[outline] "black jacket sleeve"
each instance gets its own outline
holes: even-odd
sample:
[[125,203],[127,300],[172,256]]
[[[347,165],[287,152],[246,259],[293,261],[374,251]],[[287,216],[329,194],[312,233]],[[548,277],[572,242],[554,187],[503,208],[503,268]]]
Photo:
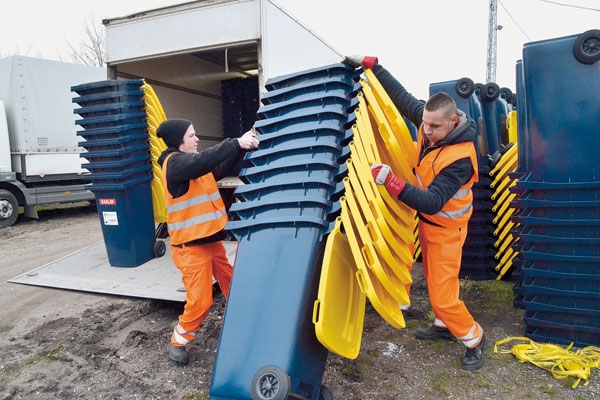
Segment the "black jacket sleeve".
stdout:
[[421,125],[424,107],[424,102],[419,100],[406,90],[402,84],[389,72],[384,67],[379,64],[376,64],[373,69],[375,75],[390,97],[392,101],[398,110],[417,127]]
[[178,197],[186,193],[189,187],[189,181],[195,179],[208,173],[212,172],[216,180],[222,179],[241,159],[245,153],[240,147],[238,140],[229,138],[216,145],[194,154],[178,152],[171,156],[168,161],[167,176],[168,190],[174,197]]
[[438,213],[449,200],[464,184],[468,182],[474,172],[471,160],[467,157],[458,160],[449,165],[439,172],[426,190],[423,190],[408,183],[399,195],[398,199],[411,208],[421,213],[432,215]]

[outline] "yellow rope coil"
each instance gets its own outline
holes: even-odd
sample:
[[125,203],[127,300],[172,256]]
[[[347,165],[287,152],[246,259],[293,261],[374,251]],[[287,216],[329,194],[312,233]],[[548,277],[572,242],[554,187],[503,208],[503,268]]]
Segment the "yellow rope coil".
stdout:
[[[576,388],[583,379],[588,386],[592,368],[600,369],[600,347],[589,346],[576,351],[572,351],[573,343],[565,348],[553,344],[545,343],[541,344],[525,337],[511,337],[496,342],[494,348],[494,353],[511,353],[522,362],[528,362],[552,373],[553,377],[557,379],[564,379],[568,377],[572,377],[577,379],[571,388]],[[523,341],[528,343],[514,345],[511,350],[499,350],[497,347],[512,341]]]

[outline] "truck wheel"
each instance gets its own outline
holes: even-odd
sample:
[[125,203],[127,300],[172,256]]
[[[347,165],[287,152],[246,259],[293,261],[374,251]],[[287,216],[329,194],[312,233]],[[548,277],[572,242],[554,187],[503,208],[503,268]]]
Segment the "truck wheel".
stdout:
[[17,219],[19,211],[17,199],[10,191],[6,190],[0,189],[0,227],[7,227],[13,225]]
[[574,44],[573,50],[575,56],[581,63],[588,64],[592,64],[600,59],[600,30],[596,29],[592,29],[585,32],[578,36]]
[[157,240],[154,245],[153,247],[153,251],[155,258],[159,258],[163,256],[165,254],[166,248],[165,242],[161,240]]
[[283,400],[287,399],[290,393],[290,387],[291,385],[290,378],[284,370],[276,366],[267,366],[260,369],[253,378],[251,386],[251,395],[253,400]]

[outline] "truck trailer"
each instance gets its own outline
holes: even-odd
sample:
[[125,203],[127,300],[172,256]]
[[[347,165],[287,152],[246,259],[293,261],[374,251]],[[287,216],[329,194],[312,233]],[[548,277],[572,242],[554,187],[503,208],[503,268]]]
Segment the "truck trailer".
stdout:
[[202,0],[137,13],[127,16],[105,19],[107,65],[109,79],[143,79],[155,89],[168,118],[186,118],[193,122],[200,141],[199,150],[213,145],[227,137],[237,137],[253,125],[266,81],[270,78],[342,61],[343,56],[324,40],[272,0]]
[[75,122],[78,117],[74,112],[75,106],[71,86],[81,83],[106,79],[106,68],[88,66],[15,55],[0,60],[0,227],[12,226],[16,221],[21,206],[26,217],[37,218],[37,206],[56,203],[67,203],[94,200],[94,194],[86,189],[84,176],[88,173],[81,165],[80,155],[84,149],[78,145]]

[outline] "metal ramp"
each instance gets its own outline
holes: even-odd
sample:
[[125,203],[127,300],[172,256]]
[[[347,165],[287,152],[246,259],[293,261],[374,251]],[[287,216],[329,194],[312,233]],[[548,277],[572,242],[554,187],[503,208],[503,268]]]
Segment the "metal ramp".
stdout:
[[[185,302],[185,290],[181,281],[181,272],[173,265],[168,244],[164,256],[152,259],[136,267],[114,267],[109,264],[108,258],[104,242],[102,241],[8,280],[13,283],[115,295]],[[237,247],[237,241],[226,241],[224,243],[230,263],[234,264]]]

